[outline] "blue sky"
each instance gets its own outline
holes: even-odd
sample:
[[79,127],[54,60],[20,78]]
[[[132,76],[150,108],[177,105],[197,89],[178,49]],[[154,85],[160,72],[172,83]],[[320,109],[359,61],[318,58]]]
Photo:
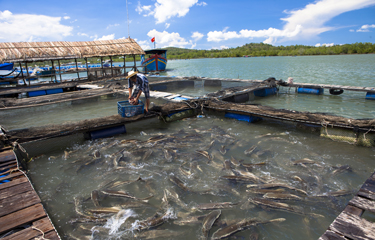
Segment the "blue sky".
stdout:
[[155,37],[157,48],[170,46],[193,49],[216,49],[233,48],[249,43],[258,43],[263,42],[277,46],[282,45],[286,46],[298,44],[316,46],[362,42],[368,42],[375,43],[375,0],[320,0],[316,1],[296,0],[265,0],[261,1],[249,0],[238,0],[234,1],[220,0],[128,0],[126,5],[126,0],[96,1],[78,1],[68,0],[60,1],[22,0],[16,1],[0,0],[0,42],[41,41],[89,41],[105,39],[115,39],[131,37],[136,40],[144,50],[154,48],[150,38]]

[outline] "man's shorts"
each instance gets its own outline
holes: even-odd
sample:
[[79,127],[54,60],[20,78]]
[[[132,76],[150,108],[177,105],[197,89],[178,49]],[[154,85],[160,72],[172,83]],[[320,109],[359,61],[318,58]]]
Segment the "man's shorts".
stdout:
[[[146,99],[149,99],[150,98],[149,91],[149,86],[147,85],[142,92],[144,93]],[[138,94],[140,89],[139,88],[135,88],[133,93],[132,96],[134,99]]]

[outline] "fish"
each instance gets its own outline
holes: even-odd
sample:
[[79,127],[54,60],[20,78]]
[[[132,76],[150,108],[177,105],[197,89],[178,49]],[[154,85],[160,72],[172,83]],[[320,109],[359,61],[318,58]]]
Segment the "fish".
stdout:
[[285,192],[285,189],[280,188],[278,189],[257,189],[253,188],[251,189],[247,189],[246,192],[257,194],[261,194],[263,195],[267,193],[281,193]]
[[252,154],[257,147],[257,145],[254,145],[252,146],[248,149],[244,151],[245,155],[249,155]]
[[69,152],[68,151],[64,151],[64,158],[63,156],[64,160],[67,160],[69,157]]
[[284,218],[280,218],[267,221],[261,221],[257,219],[253,218],[248,218],[250,219],[244,219],[239,222],[235,223],[223,228],[219,229],[213,234],[211,239],[214,240],[226,238],[237,232],[244,230],[250,227],[251,226],[255,226],[260,224],[264,224],[274,222],[282,222],[286,220]]
[[231,159],[230,160],[233,165],[237,167],[241,165],[240,161],[239,161],[232,156],[231,155]]
[[206,240],[208,238],[209,232],[211,229],[215,221],[219,218],[221,214],[221,210],[215,210],[211,212],[203,219],[202,232],[203,236]]
[[208,210],[219,209],[232,208],[234,206],[239,204],[240,203],[224,202],[220,202],[216,203],[209,203],[199,204],[197,208],[201,210]]
[[150,219],[147,219],[143,221],[138,222],[136,229],[139,231],[144,230],[145,230],[159,226],[165,223],[169,218],[174,217],[172,216],[173,214],[168,209],[164,214],[158,217],[154,217]]
[[348,165],[345,165],[341,166],[332,172],[331,174],[334,176],[340,173],[342,173],[346,171],[351,172],[352,170],[352,168]]
[[232,170],[232,165],[230,160],[228,159],[226,159],[223,164],[224,165],[224,169],[227,170]]
[[123,156],[124,155],[120,153],[120,154],[115,155],[113,158],[113,164],[115,168],[118,167],[119,162],[120,160]]
[[245,163],[241,163],[242,166],[246,168],[252,168],[256,166],[261,166],[266,165],[266,162],[258,162],[260,163],[249,164]]
[[203,171],[198,164],[198,162],[196,161],[192,161],[190,164],[190,171],[194,170],[195,171],[197,169],[202,172],[203,172]]
[[99,150],[95,150],[93,153],[94,159],[100,159],[101,155],[100,151]]
[[113,213],[117,213],[121,210],[123,209],[120,207],[97,207],[99,208],[92,209],[88,209],[87,211],[94,214],[100,214]]
[[134,201],[128,201],[120,204],[121,208],[126,208],[124,209],[133,208],[140,208],[149,207],[153,207],[153,206],[149,204],[144,202]]
[[223,155],[225,155],[227,151],[226,147],[227,146],[223,145],[220,147],[220,153]]
[[204,214],[206,215],[190,216],[182,218],[184,219],[174,221],[173,223],[177,225],[183,226],[184,225],[189,225],[202,224],[203,220],[208,214]]
[[254,174],[247,171],[246,171],[239,169],[232,169],[232,171],[235,175],[240,176],[246,177],[251,179],[254,181],[252,182],[265,183],[265,181],[258,177]]
[[213,159],[211,155],[206,151],[201,150],[197,150],[195,151],[208,159],[208,163],[209,162]]
[[269,199],[282,200],[303,200],[302,198],[296,195],[291,194],[287,193],[265,193],[267,194],[263,195],[263,198]]
[[315,197],[330,197],[328,196],[334,197],[343,196],[353,194],[353,191],[347,190],[342,189],[342,190],[337,191],[333,191],[325,193],[326,194],[315,195]]
[[131,195],[130,194],[123,191],[107,190],[102,190],[103,193],[110,196],[123,197],[128,198],[139,201],[148,202],[148,198],[149,199],[153,197],[153,195],[150,196],[142,199],[137,198]]
[[91,193],[91,198],[95,206],[98,207],[100,206],[99,201],[98,203],[99,194],[98,190],[93,190]]
[[141,232],[142,233],[137,233],[133,236],[137,239],[171,239],[171,238],[175,239],[180,236],[182,236],[186,233],[180,231],[176,231],[161,229],[154,229],[156,230],[152,230]]
[[299,164],[303,166],[306,164],[314,164],[319,167],[323,167],[323,166],[312,160],[307,158],[302,158],[304,159],[297,160],[293,162],[293,165],[295,165]]
[[249,198],[249,201],[254,204],[257,205],[264,207],[266,207],[283,211],[290,212],[302,215],[304,215],[304,213],[302,210],[295,207],[293,207],[285,203],[277,202],[268,199],[258,198]]
[[253,178],[251,178],[243,176],[237,176],[227,175],[225,176],[221,176],[220,178],[226,179],[230,181],[240,182],[247,183],[251,182],[253,183],[257,183],[258,181]]
[[173,158],[172,151],[172,150],[164,148],[163,149],[164,155],[166,160],[168,161],[166,162],[171,162]]
[[117,187],[123,185],[127,185],[135,182],[140,181],[143,179],[139,176],[136,180],[119,181],[113,180],[115,181],[110,181],[110,182],[105,184],[100,188],[103,189],[109,189]]
[[142,158],[142,161],[145,161],[146,160],[152,155],[153,151],[152,149],[148,149],[144,154]]
[[181,166],[179,168],[180,171],[183,175],[188,176],[188,177],[192,175],[191,171],[188,171],[183,168],[181,164]]
[[184,209],[188,211],[192,210],[188,207],[188,205],[182,201],[177,193],[171,189],[166,189],[164,190],[165,192],[167,197],[167,199],[169,195],[175,203],[180,206]]
[[184,191],[189,191],[189,189],[183,181],[178,178],[174,176],[170,176],[169,179],[169,180],[180,188]]
[[273,188],[283,188],[296,191],[301,193],[305,195],[307,195],[307,192],[303,190],[296,188],[293,187],[286,184],[280,183],[267,183],[265,184],[261,184],[247,185],[248,188],[252,188],[253,187],[262,189]]

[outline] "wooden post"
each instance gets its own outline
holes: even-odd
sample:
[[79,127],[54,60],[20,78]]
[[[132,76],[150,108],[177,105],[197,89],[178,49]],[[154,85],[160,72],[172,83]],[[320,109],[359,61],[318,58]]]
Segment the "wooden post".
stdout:
[[126,59],[125,61],[126,55],[124,55],[124,74],[126,77]]
[[133,55],[134,63],[134,71],[137,71],[136,62],[135,55]]
[[[27,85],[25,78],[23,73],[22,66],[21,62],[19,62],[21,72],[23,80],[25,85]],[[17,83],[18,85],[18,82]]]
[[[52,71],[54,71],[55,83],[57,82],[56,71],[55,67],[54,66],[54,62],[55,61],[51,60],[52,64]],[[52,80],[52,75],[51,78]]]
[[[25,60],[25,65],[27,73],[27,77],[29,81],[29,87],[31,83],[30,84],[31,80],[30,82],[30,77],[28,69],[27,63]],[[26,82],[26,84],[27,84],[27,83]]]
[[62,79],[61,69],[60,60],[58,60],[59,70],[60,82],[62,83],[63,82]]
[[75,57],[76,68],[78,79],[79,82],[80,80],[78,68],[78,65],[77,60]]
[[89,78],[89,70],[87,58],[84,58],[86,62],[87,78],[88,80]]
[[110,56],[111,70],[111,75],[113,78],[113,67],[112,64],[113,66],[112,56]]
[[103,77],[104,77],[104,73],[103,62],[103,58],[102,57],[100,58],[101,62],[102,76]]

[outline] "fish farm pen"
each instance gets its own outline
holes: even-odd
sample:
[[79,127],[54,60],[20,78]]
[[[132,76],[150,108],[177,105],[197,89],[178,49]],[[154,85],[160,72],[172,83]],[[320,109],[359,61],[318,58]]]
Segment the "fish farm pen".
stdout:
[[[194,77],[167,77],[149,76],[151,103],[150,114],[144,114],[142,105],[136,106],[142,113],[134,115],[132,106],[122,105],[129,97],[125,69],[103,77],[96,76],[57,83],[41,84],[34,87],[19,86],[0,89],[0,173],[0,200],[3,207],[0,216],[0,239],[150,239],[233,239],[370,239],[375,239],[375,207],[375,174],[373,170],[373,152],[375,145],[375,117],[358,119],[334,114],[279,108],[278,97],[283,93],[309,97],[308,102],[324,95],[324,89],[329,89],[329,96],[341,96],[353,92],[373,104],[375,89],[335,85],[320,85],[286,82],[272,78],[264,80],[227,79]],[[89,54],[99,57],[134,55],[138,45],[129,39],[130,43],[98,42],[96,46],[104,51]],[[63,54],[58,57],[84,58],[94,44],[86,41],[74,54]],[[265,100],[274,98],[276,108],[262,104]],[[118,48],[112,48],[112,43],[130,47],[121,52]],[[45,58],[58,60],[45,52]]]

